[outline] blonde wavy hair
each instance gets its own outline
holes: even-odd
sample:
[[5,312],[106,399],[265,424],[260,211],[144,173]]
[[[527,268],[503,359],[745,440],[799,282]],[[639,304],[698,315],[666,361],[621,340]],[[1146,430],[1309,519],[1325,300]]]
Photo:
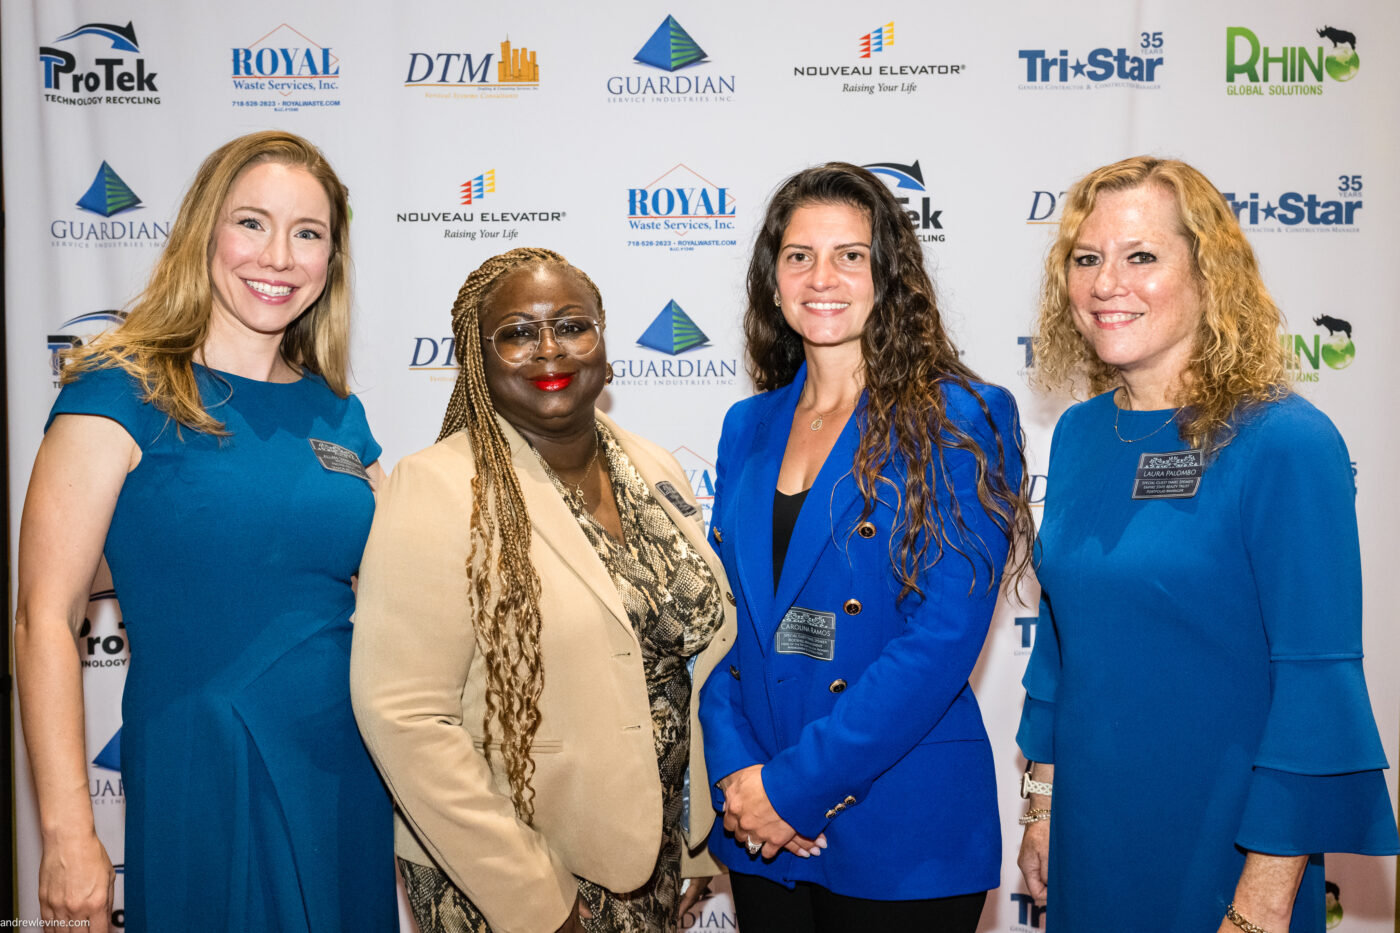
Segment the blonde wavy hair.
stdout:
[[540,649],[540,579],[530,556],[531,525],[509,447],[486,382],[481,329],[482,311],[505,276],[523,269],[548,266],[564,268],[578,277],[595,300],[600,321],[605,320],[601,294],[590,278],[555,251],[524,247],[490,258],[467,277],[452,308],[452,327],[460,370],[446,410],[439,440],[465,429],[475,461],[467,563],[469,606],[476,642],[484,658],[487,684],[481,736],[488,755],[498,748],[506,768],[516,814],[524,823],[532,823],[534,808],[532,744],[540,723],[539,701],[545,680]]
[[283,131],[265,131],[239,137],[218,148],[204,160],[183,199],[167,241],[143,292],[135,299],[123,324],[86,345],[63,352],[62,381],[66,384],[87,371],[118,366],[140,381],[144,398],[181,425],[210,434],[224,434],[224,425],[210,414],[202,402],[191,364],[207,339],[214,296],[209,271],[215,229],[231,187],[245,170],[258,163],[273,162],[304,169],[320,183],[330,202],[330,255],[325,289],[316,301],[285,330],[280,349],[285,361],[320,376],[339,397],[348,396],[350,294],[349,217],[347,190],[320,151],[310,141]]
[[1201,301],[1201,315],[1192,355],[1181,377],[1176,402],[1184,408],[1178,420],[1180,438],[1195,448],[1219,447],[1230,442],[1234,415],[1242,406],[1276,399],[1287,394],[1286,353],[1279,339],[1284,318],[1261,280],[1257,260],[1227,200],[1200,172],[1184,162],[1137,156],[1097,169],[1080,180],[1067,192],[1058,234],[1048,253],[1034,338],[1035,382],[1045,389],[1099,394],[1124,384],[1116,367],[1101,361],[1075,326],[1068,287],[1069,264],[1081,229],[1094,209],[1099,195],[1155,184],[1175,196],[1182,235],[1188,240]]

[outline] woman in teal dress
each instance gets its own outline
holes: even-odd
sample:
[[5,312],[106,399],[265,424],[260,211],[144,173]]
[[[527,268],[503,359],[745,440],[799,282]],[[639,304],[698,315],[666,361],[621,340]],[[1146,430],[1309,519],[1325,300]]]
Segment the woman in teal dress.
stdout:
[[295,135],[266,131],[231,141],[206,159],[183,203],[149,284],[119,329],[70,354],[31,479],[21,529],[16,654],[24,732],[33,769],[43,841],[39,896],[44,919],[83,921],[105,931],[112,909],[114,868],[94,829],[86,781],[81,676],[73,635],[83,620],[90,580],[106,555],[132,649],[123,702],[121,764],[127,802],[124,878],[125,930],[391,930],[397,927],[389,802],[355,728],[347,691],[352,585],[372,516],[380,450],[346,384],[349,311],[346,190],[317,149]]
[[1096,170],[1071,189],[1057,239],[1049,254],[1035,350],[1039,378],[1050,386],[1085,382],[1096,396],[1067,410],[1055,429],[1037,567],[1043,595],[1035,645],[1024,679],[1027,693],[1018,739],[1034,782],[1019,861],[1030,892],[1047,907],[1051,933],[1123,926],[1166,931],[1320,933],[1324,928],[1324,851],[1389,854],[1397,851],[1396,827],[1382,771],[1387,766],[1367,695],[1362,665],[1360,560],[1350,457],[1329,418],[1287,389],[1278,310],[1262,284],[1254,256],[1226,200],[1201,174],[1183,163],[1138,157]]

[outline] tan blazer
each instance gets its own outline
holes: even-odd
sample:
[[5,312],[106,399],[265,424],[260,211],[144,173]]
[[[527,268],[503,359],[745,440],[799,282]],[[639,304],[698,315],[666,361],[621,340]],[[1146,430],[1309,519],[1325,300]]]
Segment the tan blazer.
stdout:
[[[611,578],[524,438],[502,421],[531,522],[531,556],[541,582],[542,719],[533,748],[535,804],[533,827],[516,820],[499,754],[488,763],[480,740],[486,680],[468,612],[466,567],[474,458],[463,431],[399,462],[381,493],[360,572],[351,666],[352,700],[365,741],[396,801],[396,854],[410,861],[438,865],[477,906],[496,933],[555,931],[574,906],[577,874],[620,893],[644,885],[654,868],[661,841],[661,790],[640,646]],[[706,561],[723,591],[724,625],[695,663],[691,704],[691,784],[694,790],[687,836],[698,854],[686,853],[684,872],[711,875],[717,866],[702,850],[713,822],[698,719],[698,689],[734,641],[734,601],[721,564],[706,542],[699,512],[686,517],[659,491],[654,496]],[[599,413],[650,487],[665,479],[694,506],[690,485],[674,458],[660,448],[620,429]]]

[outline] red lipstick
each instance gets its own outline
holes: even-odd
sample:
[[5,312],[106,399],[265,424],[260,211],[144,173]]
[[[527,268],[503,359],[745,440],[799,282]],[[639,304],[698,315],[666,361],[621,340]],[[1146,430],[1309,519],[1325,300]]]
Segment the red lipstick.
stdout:
[[537,389],[548,392],[559,391],[567,387],[571,382],[573,378],[573,374],[551,374],[532,380]]

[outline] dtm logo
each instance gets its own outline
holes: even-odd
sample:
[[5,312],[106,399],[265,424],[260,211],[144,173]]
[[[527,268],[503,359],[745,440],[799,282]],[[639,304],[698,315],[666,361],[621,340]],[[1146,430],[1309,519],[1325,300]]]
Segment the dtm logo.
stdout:
[[1158,71],[1164,64],[1162,31],[1140,33],[1133,47],[1100,47],[1072,55],[1068,49],[1059,49],[1057,53],[1044,49],[1020,49],[1017,56],[1024,62],[1024,76],[1019,87],[1023,89],[1042,89],[1050,87],[1076,89],[1096,87],[1158,88]]
[[1263,44],[1255,32],[1245,27],[1226,27],[1226,93],[1233,96],[1315,96],[1323,93],[1324,75],[1334,81],[1345,82],[1355,77],[1359,70],[1360,60],[1356,50],[1356,34],[1327,24],[1315,30],[1321,41],[1314,45],[1298,45],[1271,47]]
[[[862,167],[881,178],[892,191],[917,231],[919,239],[924,242],[943,242],[945,238],[941,221],[942,209],[932,209],[932,199],[928,196],[918,160],[911,165],[896,163],[870,163]],[[915,204],[910,203],[915,197],[919,198]]]
[[1363,179],[1361,174],[1337,176],[1337,194],[1302,193],[1297,191],[1286,191],[1274,196],[1262,196],[1256,190],[1238,196],[1234,191],[1223,192],[1243,227],[1251,232],[1355,232],[1359,230],[1357,216],[1363,205]]
[[[50,102],[80,105],[109,104],[160,104],[155,72],[147,70],[133,23],[129,21],[125,26],[105,23],[87,23],[56,38],[51,46],[40,46],[39,53],[45,99]],[[97,52],[91,59],[80,58],[77,52],[84,49]]]
[[[438,88],[493,88],[500,84],[516,87],[539,88],[540,72],[537,51],[523,46],[516,47],[507,39],[499,43],[499,53],[439,52],[411,52],[404,86]],[[480,96],[477,92],[428,92],[427,98],[476,98]],[[493,57],[497,57],[494,73],[491,67]],[[494,96],[514,97],[519,95],[507,94]]]

